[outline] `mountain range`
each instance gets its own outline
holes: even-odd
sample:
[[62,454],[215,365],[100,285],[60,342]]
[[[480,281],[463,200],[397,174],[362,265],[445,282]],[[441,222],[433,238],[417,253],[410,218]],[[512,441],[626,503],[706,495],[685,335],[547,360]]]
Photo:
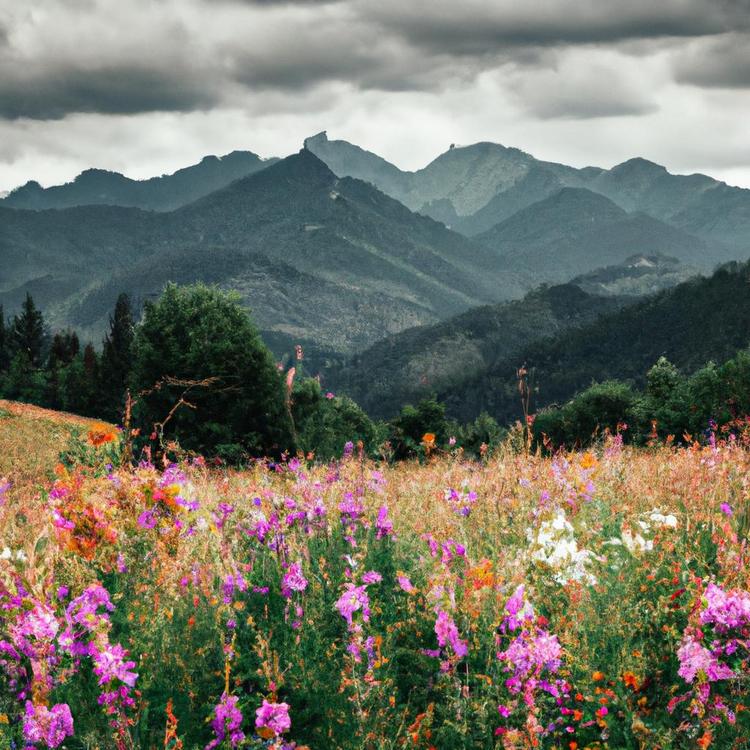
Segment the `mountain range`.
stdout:
[[479,304],[520,296],[524,288],[520,278],[497,264],[493,251],[445,228],[441,223],[414,213],[370,185],[352,178],[339,178],[311,152],[304,150],[174,211],[160,213],[133,208],[100,205],[33,211],[0,207],[0,303],[13,310],[27,291],[35,294],[55,325],[70,324],[87,334],[101,332],[118,291],[128,291],[137,302],[159,293],[166,281],[207,281],[237,290],[252,309],[260,328],[310,340],[344,353],[356,351],[388,333],[440,319]]
[[330,140],[324,132],[305,140],[305,145],[341,176],[349,174],[370,182],[416,211],[430,215],[468,236],[481,234],[520,210],[554,194],[566,187],[583,187],[607,197],[627,212],[642,212],[701,238],[725,246],[730,253],[748,253],[748,232],[750,228],[750,190],[734,187],[704,175],[673,175],[662,166],[642,158],[633,158],[608,170],[597,167],[577,168],[537,159],[521,150],[487,142],[464,146],[453,146],[422,169],[412,172],[398,170],[378,156],[344,141]]
[[[138,181],[104,170],[89,169],[69,184],[45,188],[31,181],[0,200],[0,303],[11,313],[30,291],[53,327],[73,326],[86,338],[100,338],[118,292],[129,292],[137,306],[158,294],[167,281],[212,283],[238,291],[278,357],[301,342],[309,353],[308,370],[322,371],[328,382],[350,392],[375,414],[385,413],[429,391],[438,391],[457,415],[470,416],[485,408],[502,417],[513,412],[512,373],[523,358],[536,361],[539,373],[569,356],[554,343],[563,341],[583,359],[587,329],[610,344],[622,317],[642,308],[663,314],[640,298],[750,255],[750,190],[731,187],[704,175],[673,175],[657,164],[636,157],[610,169],[574,167],[538,160],[523,151],[491,143],[453,146],[422,169],[409,173],[360,147],[319,134],[307,139],[301,152],[282,159],[262,159],[249,151],[208,158],[171,175]],[[551,399],[566,398],[570,389],[611,372],[593,357],[591,368],[548,394]],[[661,335],[654,334],[642,347],[648,358]],[[677,299],[662,291],[654,300]],[[675,331],[685,328],[673,313]]]

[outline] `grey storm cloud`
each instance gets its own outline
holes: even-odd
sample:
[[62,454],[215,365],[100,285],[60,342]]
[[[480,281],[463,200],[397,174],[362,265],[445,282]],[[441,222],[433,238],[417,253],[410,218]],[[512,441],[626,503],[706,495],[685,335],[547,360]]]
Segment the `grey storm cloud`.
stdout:
[[[0,19],[0,118],[55,119],[71,113],[99,112],[105,114],[197,111],[230,104],[239,91],[297,91],[328,82],[342,82],[362,90],[435,92],[448,85],[508,65],[531,71],[552,67],[557,50],[671,37],[690,40],[723,35],[748,23],[748,0],[515,0],[449,2],[444,0],[186,0],[182,3],[134,1],[130,18],[116,0],[88,0],[71,4],[65,0],[36,0],[46,13],[36,16],[18,11]],[[566,102],[567,94],[553,91],[549,102],[532,92],[527,98],[527,110],[541,117],[592,117],[650,111],[651,104],[632,96],[618,99],[607,91],[585,103]],[[704,68],[683,61],[676,69],[677,80],[702,86],[743,85],[748,76],[747,53],[717,44],[703,59]],[[124,25],[114,37],[109,26]],[[523,97],[523,85],[513,93]]]
[[60,119],[72,112],[95,112],[107,114],[133,114],[152,111],[192,111],[209,108],[217,103],[217,98],[208,86],[200,85],[176,71],[170,72],[124,64],[117,67],[105,67],[85,70],[70,68],[61,71],[43,70],[31,75],[8,76],[0,80],[0,116],[10,119],[26,118],[37,119]]
[[557,0],[502,0],[490,3],[474,0],[457,3],[434,2],[430,0],[383,0],[364,6],[363,13],[386,28],[426,48],[450,50],[457,54],[480,54],[499,46],[535,46],[606,43],[639,39],[650,39],[666,37],[699,37],[720,33],[749,23],[747,0],[627,0],[579,0],[575,2],[561,2]]
[[693,45],[679,56],[675,65],[675,77],[678,82],[708,88],[750,88],[750,34],[730,33],[700,45]]

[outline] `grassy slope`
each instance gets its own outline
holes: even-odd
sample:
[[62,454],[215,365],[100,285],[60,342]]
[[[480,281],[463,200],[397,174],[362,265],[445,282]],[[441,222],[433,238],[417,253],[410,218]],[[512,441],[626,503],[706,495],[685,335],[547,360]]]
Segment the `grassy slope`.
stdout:
[[54,411],[22,403],[0,400],[0,476],[9,480],[15,488],[25,487],[30,488],[47,480],[56,464],[59,453],[65,448],[72,437],[88,429],[93,420],[62,412]]

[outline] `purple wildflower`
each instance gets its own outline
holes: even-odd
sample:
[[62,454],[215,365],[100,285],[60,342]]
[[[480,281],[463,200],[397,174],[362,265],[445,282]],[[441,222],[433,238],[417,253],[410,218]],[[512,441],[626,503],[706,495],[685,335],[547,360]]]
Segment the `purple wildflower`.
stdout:
[[435,624],[435,632],[440,646],[444,647],[449,644],[457,656],[461,658],[468,653],[468,647],[466,641],[461,640],[459,636],[458,630],[452,618],[445,612],[440,609]]
[[719,662],[717,657],[706,648],[689,636],[678,650],[678,658],[680,662],[679,675],[691,684],[697,675],[702,675],[710,682],[732,678],[736,675],[729,667]]
[[260,734],[264,729],[272,733],[274,737],[278,736],[289,730],[291,726],[291,720],[289,716],[289,706],[286,702],[280,703],[271,703],[264,699],[262,704],[256,711],[256,716],[255,725]]
[[407,593],[412,593],[416,590],[409,578],[405,575],[397,574],[397,580],[398,584],[403,591]]
[[308,582],[302,572],[300,563],[292,563],[284,575],[282,580],[281,589],[283,596],[290,598],[293,592],[302,592],[307,588]]
[[348,626],[351,628],[353,623],[353,616],[356,611],[362,610],[364,622],[369,621],[369,599],[366,589],[366,585],[356,586],[351,583],[346,583],[346,590],[335,603],[335,607],[343,618],[347,621]]
[[393,524],[388,515],[388,505],[382,505],[379,510],[375,526],[376,530],[376,538],[379,539],[393,534]]
[[702,624],[713,624],[719,632],[734,628],[750,625],[750,594],[743,592],[726,592],[712,583],[707,586],[704,596],[706,603],[704,610],[700,613],[700,620]]
[[243,716],[237,705],[238,697],[228,695],[224,693],[215,708],[215,716],[211,723],[216,738],[206,746],[205,750],[211,750],[221,745],[228,737],[231,748],[235,748],[244,741],[245,736],[241,729]]
[[114,680],[118,680],[128,686],[133,688],[138,675],[130,670],[136,666],[134,661],[127,660],[128,652],[119,644],[99,646],[92,644],[91,653],[94,663],[94,672],[99,678],[98,685],[105,685]]
[[43,743],[49,748],[58,748],[66,738],[74,734],[73,719],[68,704],[56,704],[50,709],[43,705],[35,705],[30,701],[26,701],[23,722],[23,732],[25,741],[32,744]]

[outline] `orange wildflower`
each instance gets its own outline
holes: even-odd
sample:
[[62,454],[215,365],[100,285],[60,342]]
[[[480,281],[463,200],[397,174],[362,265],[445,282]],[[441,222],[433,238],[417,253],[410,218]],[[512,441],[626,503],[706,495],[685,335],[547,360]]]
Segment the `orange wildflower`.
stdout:
[[622,679],[625,685],[635,691],[639,690],[638,689],[638,679],[634,673],[630,671],[626,671],[623,675]]
[[94,447],[98,447],[104,444],[115,441],[117,437],[117,431],[113,426],[100,422],[96,422],[90,428],[88,434],[88,440]]

